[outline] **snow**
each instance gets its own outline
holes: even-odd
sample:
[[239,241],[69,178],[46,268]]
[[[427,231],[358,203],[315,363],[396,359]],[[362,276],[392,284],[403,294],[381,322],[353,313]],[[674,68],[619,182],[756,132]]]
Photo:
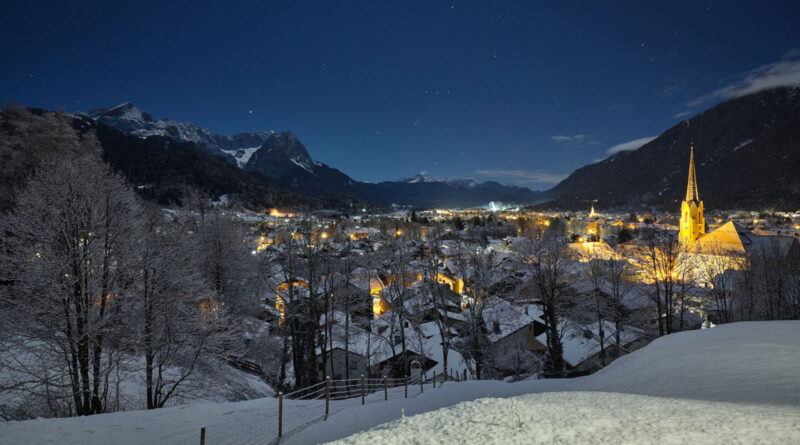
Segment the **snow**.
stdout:
[[220,150],[223,152],[232,156],[236,161],[238,168],[244,168],[247,163],[252,156],[261,146],[256,146],[254,147],[249,147],[241,148],[233,150]]
[[532,325],[537,319],[524,313],[506,301],[498,297],[491,297],[486,301],[485,306],[486,306],[481,315],[486,326],[488,340],[493,343],[500,340],[522,328]]
[[441,183],[459,187],[474,188],[478,185],[474,180],[470,179],[437,178],[429,178],[423,174],[425,172],[421,172],[410,178],[404,178],[395,182],[399,182],[412,184],[421,183]]
[[[585,325],[581,325],[572,323],[568,323],[563,329],[564,333],[561,339],[563,348],[563,356],[566,362],[572,366],[577,366],[594,355],[600,353],[599,334],[597,323],[592,323]],[[620,338],[622,347],[640,338],[644,335],[640,330],[631,326],[623,326],[620,331]],[[603,323],[605,335],[604,344],[608,347],[615,343],[614,335],[615,333],[615,326],[613,322],[605,321]],[[542,344],[546,344],[546,333],[542,333],[535,339]],[[588,332],[592,335],[589,338],[583,334]]]
[[800,439],[800,409],[765,406],[749,406],[611,393],[564,392],[557,393],[526,395],[513,400],[497,398],[487,398],[446,408],[432,414],[407,417],[333,443],[362,444],[460,443],[489,444],[561,444],[594,443],[634,444],[651,443],[793,443]]
[[736,151],[745,146],[753,142],[753,139],[747,139],[736,145],[731,151]]
[[[146,119],[144,114],[130,102],[126,102],[117,106],[92,110],[87,113],[87,117],[141,138],[152,136],[166,136],[181,141],[189,141],[209,148],[213,150],[219,150],[236,158],[238,166],[242,167],[253,153],[260,147],[240,147],[244,142],[236,139],[242,137],[248,140],[247,145],[251,145],[258,142],[263,143],[273,132],[262,132],[242,134],[230,136],[217,135],[206,129],[189,122],[180,122],[164,118],[156,121]],[[241,159],[235,153],[240,153]]]
[[291,158],[290,161],[299,167],[307,171],[312,174],[315,174],[313,170],[313,167],[310,166],[305,162],[297,158]]
[[[339,440],[343,443],[760,443],[800,443],[800,330],[799,321],[737,323],[665,336],[620,359],[594,375],[574,379],[534,380],[511,383],[496,381],[449,382],[435,390],[426,385],[423,395],[411,386],[408,400],[390,390],[390,401],[384,402],[381,394],[369,399],[363,408],[357,399],[333,404],[331,417],[321,422],[322,401],[285,401],[284,410],[294,409],[291,421],[311,423],[308,427],[285,438],[281,443],[302,444]],[[97,443],[197,443],[201,425],[208,426],[207,443],[263,443],[274,439],[276,398],[266,398],[240,402],[191,404],[151,411],[139,411],[64,419],[40,419],[0,424],[0,443],[90,444]]]
[[658,396],[733,402],[772,403],[800,406],[800,376],[797,371],[800,366],[800,321],[777,321],[773,322],[751,322],[723,325],[700,331],[687,331],[659,338],[646,347],[618,359],[608,367],[585,379],[577,380],[574,390],[610,391]]
[[[211,402],[223,402],[254,398],[273,397],[275,393],[271,386],[258,377],[235,368],[220,360],[214,359],[199,360],[192,375],[181,387],[178,395],[167,402],[168,407],[186,403]],[[145,385],[144,358],[124,356],[121,363],[119,391],[115,388],[116,375],[111,377],[111,387],[118,397],[120,406],[125,410],[138,410],[146,407],[144,391]],[[27,394],[23,391],[0,390],[0,412],[24,402]],[[8,355],[12,354],[18,359],[20,364],[29,367],[36,366],[35,354],[25,353],[3,344],[0,348]],[[0,371],[0,388],[10,388],[10,382],[16,382],[24,379],[24,374],[3,367]],[[163,371],[165,377],[173,376],[180,371],[168,365]],[[0,422],[0,443],[3,443],[1,427],[5,425]],[[206,384],[213,381],[212,385]]]

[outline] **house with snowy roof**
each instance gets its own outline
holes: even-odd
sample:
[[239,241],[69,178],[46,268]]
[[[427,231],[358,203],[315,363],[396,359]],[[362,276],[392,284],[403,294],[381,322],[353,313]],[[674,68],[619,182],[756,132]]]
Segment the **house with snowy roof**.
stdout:
[[335,379],[357,378],[362,375],[368,375],[370,346],[367,332],[358,325],[353,322],[353,317],[343,312],[334,310],[327,314],[323,314],[320,319],[320,326],[327,336],[323,338],[325,343],[324,354],[321,347],[316,347],[316,362],[320,379],[328,377]]
[[481,314],[483,319],[486,335],[489,342],[489,347],[492,357],[498,358],[509,354],[529,352],[536,353],[543,353],[546,349],[546,344],[536,337],[545,333],[545,325],[541,318],[541,314],[537,306],[529,305],[524,308],[518,307],[499,297],[493,296],[483,302],[484,308]]
[[[562,332],[561,341],[563,348],[563,358],[569,370],[574,374],[580,374],[594,371],[602,367],[600,356],[601,352],[601,347],[598,323],[592,323],[580,324],[565,320],[560,330]],[[614,322],[604,321],[603,326],[604,333],[603,342],[606,365],[618,357],[641,347],[648,343],[653,338],[640,329],[625,325],[620,331],[620,349],[616,348],[616,334]],[[546,344],[546,332],[536,338],[541,342]]]

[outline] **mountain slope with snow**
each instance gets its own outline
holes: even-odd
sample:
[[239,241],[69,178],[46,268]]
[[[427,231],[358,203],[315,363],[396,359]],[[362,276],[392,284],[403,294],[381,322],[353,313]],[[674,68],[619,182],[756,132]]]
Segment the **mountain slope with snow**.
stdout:
[[143,112],[128,101],[116,106],[90,110],[86,115],[96,121],[126,133],[145,138],[149,136],[165,136],[182,142],[192,142],[209,152],[221,157],[234,156],[230,152],[262,145],[270,136],[272,132],[241,133],[229,136],[216,134],[189,122],[179,122],[165,118],[155,121],[150,114]]

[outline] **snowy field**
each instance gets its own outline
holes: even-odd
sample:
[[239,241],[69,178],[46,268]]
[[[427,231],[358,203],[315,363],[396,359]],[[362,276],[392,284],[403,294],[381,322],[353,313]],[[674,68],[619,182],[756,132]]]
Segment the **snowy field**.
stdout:
[[[359,400],[335,403],[326,422],[311,414],[307,427],[286,437],[281,443],[300,444],[339,441],[343,443],[694,443],[800,443],[800,321],[739,323],[667,336],[615,362],[597,374],[577,379],[528,381],[513,383],[490,381],[451,383],[434,390],[426,387],[423,395],[412,389],[407,400],[395,392],[386,403],[376,394],[362,407]],[[208,426],[207,444],[271,443],[274,439],[275,398],[242,402],[193,404],[153,411],[140,411],[67,419],[41,419],[0,424],[0,443],[103,444],[199,443],[200,425]],[[319,412],[319,401],[286,403],[309,404],[308,410]]]
[[514,399],[488,398],[463,403],[431,413],[401,419],[336,442],[343,444],[378,444],[450,443],[473,444],[575,444],[600,443],[629,444],[657,443],[662,444],[746,444],[767,443],[784,444],[797,443],[800,438],[800,408],[776,407],[653,397],[628,394],[596,392],[559,392],[554,393],[525,395]]

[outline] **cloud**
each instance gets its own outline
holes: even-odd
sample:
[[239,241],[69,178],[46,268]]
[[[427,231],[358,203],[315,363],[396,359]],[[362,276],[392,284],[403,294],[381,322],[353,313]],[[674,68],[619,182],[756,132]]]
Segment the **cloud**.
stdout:
[[772,88],[784,86],[795,86],[800,85],[800,48],[795,48],[784,55],[780,61],[760,66],[743,75],[740,79],[723,87],[689,102],[687,106],[694,107],[716,100],[734,98]]
[[605,152],[608,154],[613,154],[624,151],[628,151],[635,150],[655,139],[658,136],[652,136],[650,137],[646,137],[622,143],[616,145],[610,148]]
[[685,111],[677,113],[674,116],[674,118],[679,119],[689,115],[693,114],[693,111]]
[[676,82],[656,92],[656,96],[661,97],[667,97],[672,96],[677,93],[678,93],[686,88],[686,82]]
[[551,139],[556,142],[581,142],[590,136],[583,134],[576,134],[578,135],[571,136],[559,135],[551,136]]
[[590,140],[590,135],[582,134],[577,134],[573,136],[563,135],[559,135],[551,136],[551,140],[558,143],[583,144],[583,143],[590,144],[595,144],[599,142]]
[[539,171],[508,169],[486,169],[474,171],[476,174],[484,177],[507,181],[522,185],[528,184],[539,183],[556,184],[566,178],[568,174],[558,174]]

